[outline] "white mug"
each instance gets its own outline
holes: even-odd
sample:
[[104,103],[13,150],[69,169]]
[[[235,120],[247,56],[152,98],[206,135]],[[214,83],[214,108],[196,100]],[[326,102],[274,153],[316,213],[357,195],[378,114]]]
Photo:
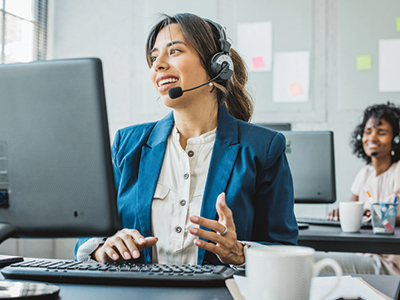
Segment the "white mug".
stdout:
[[249,248],[246,252],[246,273],[248,289],[247,290],[246,300],[309,300],[311,279],[318,274],[323,268],[328,266],[332,267],[336,274],[337,280],[335,284],[325,297],[335,289],[339,282],[342,272],[340,265],[334,260],[328,258],[315,262],[315,251],[313,248],[294,246],[271,246],[260,248]]
[[356,201],[352,201],[348,202],[339,202],[339,214],[340,224],[343,232],[358,232],[362,226],[363,218],[362,220],[364,210],[363,203]]

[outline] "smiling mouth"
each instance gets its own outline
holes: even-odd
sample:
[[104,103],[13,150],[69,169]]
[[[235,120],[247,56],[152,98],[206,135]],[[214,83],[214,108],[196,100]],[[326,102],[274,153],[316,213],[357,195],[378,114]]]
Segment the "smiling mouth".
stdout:
[[378,145],[376,144],[368,144],[367,147],[370,147],[368,148],[373,149],[378,148]]
[[166,84],[170,83],[174,83],[178,81],[178,79],[176,78],[168,78],[166,79],[160,80],[158,83],[158,87],[160,87]]

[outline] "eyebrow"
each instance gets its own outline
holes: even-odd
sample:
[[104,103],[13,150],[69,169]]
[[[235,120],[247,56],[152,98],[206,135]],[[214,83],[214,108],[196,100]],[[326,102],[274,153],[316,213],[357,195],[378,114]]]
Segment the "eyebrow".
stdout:
[[[186,46],[186,43],[182,41],[178,40],[174,41],[172,41],[168,43],[167,43],[166,47],[168,48],[172,46],[173,45],[178,44],[182,44]],[[159,50],[157,48],[153,48],[150,52],[150,55],[155,51]]]
[[389,129],[378,127],[382,125],[374,125],[371,127],[365,127],[364,130],[372,130],[370,129],[374,128],[381,131],[389,131],[387,130]]

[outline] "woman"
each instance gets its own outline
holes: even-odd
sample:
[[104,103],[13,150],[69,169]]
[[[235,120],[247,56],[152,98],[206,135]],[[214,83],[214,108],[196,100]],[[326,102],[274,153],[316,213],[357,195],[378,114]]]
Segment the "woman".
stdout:
[[[351,190],[352,193],[350,201],[359,201],[364,203],[365,215],[370,215],[371,206],[365,189],[367,189],[376,202],[393,202],[396,196],[400,197],[400,163],[398,162],[400,158],[400,139],[399,132],[400,108],[391,103],[369,106],[364,112],[363,122],[357,126],[352,136],[352,142],[354,153],[365,161],[367,165],[359,171],[352,185]],[[337,254],[329,253],[336,256],[334,258],[341,262],[345,272],[358,273],[389,274],[400,275],[400,256],[394,255],[376,255],[366,254],[362,256],[349,253],[343,253]],[[327,217],[331,219],[338,219],[339,214],[338,209],[334,209]],[[397,210],[396,225],[400,225],[400,210]],[[316,255],[322,258],[321,254]],[[349,268],[348,272],[345,268]]]
[[[298,232],[293,210],[293,184],[285,153],[285,139],[280,133],[247,123],[252,114],[252,102],[245,89],[247,74],[242,60],[226,40],[225,33],[221,25],[187,13],[165,18],[153,27],[149,35],[146,48],[147,61],[150,68],[150,77],[164,104],[172,109],[172,113],[157,122],[132,126],[118,131],[112,149],[116,182],[118,193],[118,206],[123,228],[112,237],[101,239],[80,239],[75,247],[76,259],[108,262],[134,259],[146,263],[154,262],[173,264],[230,264],[238,266],[245,264],[244,252],[249,245],[256,246],[262,244],[296,244]],[[174,87],[180,87],[184,92],[170,98],[169,92]],[[201,85],[213,79],[211,83],[189,91],[184,91]]]

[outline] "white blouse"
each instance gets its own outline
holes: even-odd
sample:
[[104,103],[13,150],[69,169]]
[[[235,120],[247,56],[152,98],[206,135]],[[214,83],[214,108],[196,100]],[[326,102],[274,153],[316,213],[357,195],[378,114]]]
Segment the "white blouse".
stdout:
[[[371,207],[368,196],[364,189],[364,187],[368,190],[372,197],[374,202],[384,202],[386,203],[394,201],[395,196],[400,197],[400,162],[395,162],[383,173],[377,176],[375,169],[372,165],[368,165],[361,169],[357,175],[351,187],[351,192],[359,197],[359,201],[364,203],[364,209],[370,209]],[[400,215],[400,209],[398,209],[396,214]],[[400,201],[398,197],[397,201]]]
[[[176,264],[197,264],[198,247],[194,245],[195,236],[189,234],[188,229],[193,226],[199,227],[189,222],[189,216],[194,215],[200,215],[203,195],[213,148],[216,136],[216,129],[194,138],[188,139],[186,148],[184,151],[179,142],[179,133],[175,125],[168,139],[163,163],[155,192],[153,197],[151,221],[152,225],[152,234],[159,239],[157,244],[152,248],[153,263]],[[92,253],[104,242],[104,238],[91,238],[79,247],[76,256],[78,261],[90,261]]]
[[[155,192],[153,198],[151,214],[152,234],[159,239],[152,251],[152,259],[153,263],[172,264],[197,264],[198,247],[193,244],[197,237],[187,232],[190,227],[198,227],[198,225],[192,224],[188,218],[192,215],[200,215],[205,186],[216,135],[216,129],[194,138],[188,139],[186,148],[184,151],[179,142],[179,134],[175,125],[168,139],[164,159]],[[105,240],[101,238],[91,238],[79,247],[76,256],[78,261],[91,261],[91,254]],[[268,247],[255,242],[245,242],[255,248]],[[245,263],[235,267],[244,267]]]
[[156,189],[154,195],[152,205],[151,215],[152,231],[153,235],[159,239],[157,243],[153,248],[153,262],[165,264],[197,264],[197,259],[198,247],[193,244],[196,237],[188,232],[189,228],[196,225],[191,223],[189,219],[190,215],[200,215],[203,196],[210,162],[214,143],[216,136],[216,129],[206,133],[198,137],[188,139],[186,149],[182,149],[179,141],[180,135],[175,125],[168,139],[163,163]]

